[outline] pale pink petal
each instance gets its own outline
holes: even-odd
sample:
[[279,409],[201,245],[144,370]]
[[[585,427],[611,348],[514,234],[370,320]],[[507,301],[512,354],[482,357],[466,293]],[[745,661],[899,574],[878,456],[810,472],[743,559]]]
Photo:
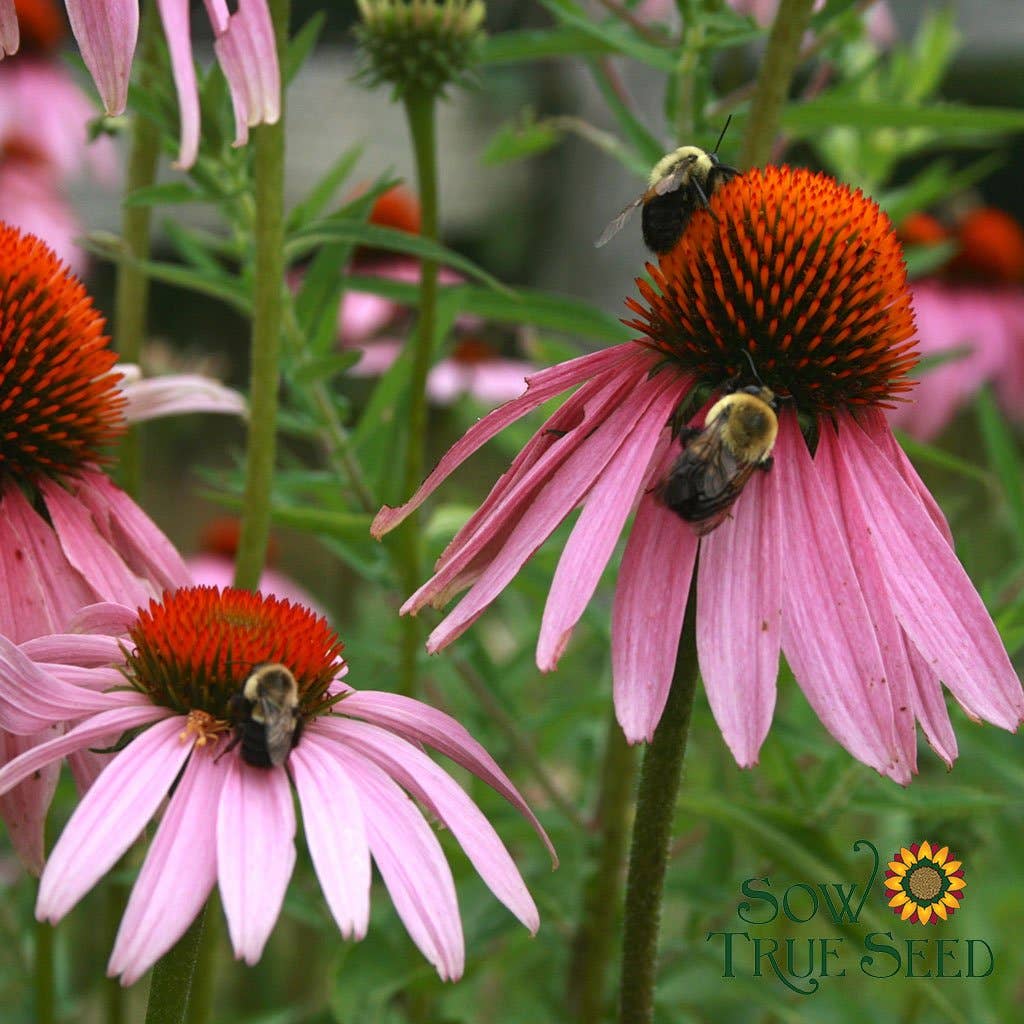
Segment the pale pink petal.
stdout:
[[909,774],[917,769],[917,742],[914,713],[914,685],[910,665],[907,658],[903,632],[890,605],[884,578],[870,543],[870,530],[866,527],[865,514],[856,491],[850,488],[837,450],[839,443],[834,425],[824,422],[820,428],[818,445],[814,460],[825,487],[837,497],[837,521],[844,534],[868,609],[885,666],[884,685],[889,686],[897,739],[908,774],[902,781],[909,781]]
[[174,716],[145,730],[115,757],[79,804],[54,847],[41,879],[36,909],[37,919],[55,922],[63,917],[123,855],[156,812],[190,753],[191,745],[179,739],[185,723],[184,717]]
[[[87,667],[70,664],[49,663],[41,660],[36,660],[37,666],[58,681],[70,684],[76,688],[90,690],[100,694],[106,691],[118,690],[126,693],[130,692],[122,669],[111,667]],[[104,707],[111,707],[113,702],[108,701]]]
[[167,717],[173,714],[167,709],[154,706],[140,696],[140,702],[126,706],[122,705],[94,715],[64,735],[33,747],[0,768],[0,796],[37,771],[79,749],[90,747],[112,735],[119,735],[126,731]]
[[360,361],[350,368],[349,373],[355,377],[372,377],[382,375],[392,367],[401,354],[403,344],[399,339],[384,338],[360,344],[361,354]]
[[100,535],[89,508],[74,495],[54,481],[43,479],[38,484],[63,551],[69,562],[90,584],[103,599],[130,605],[143,605],[153,596],[151,590],[142,579],[130,571],[121,555]]
[[[272,596],[306,607],[320,615],[327,616],[327,611],[307,590],[283,573],[271,567],[265,567],[261,576],[258,589],[264,596]],[[231,559],[222,555],[210,553],[202,553],[187,557],[185,561],[193,582],[197,586],[215,586],[222,589],[233,585],[234,573],[234,564]]]
[[[699,540],[692,527],[664,505],[650,489],[641,498],[621,563],[613,604],[611,645],[614,704],[617,718],[629,742],[650,741],[660,718],[670,689]],[[656,477],[665,475],[678,453],[665,450]]]
[[516,866],[498,835],[478,807],[453,779],[418,748],[380,727],[357,721],[325,718],[319,721],[325,732],[368,757],[416,798],[428,806],[452,832],[480,875],[497,898],[534,934],[539,928],[539,914]]
[[105,0],[101,3],[91,0],[66,0],[67,13],[84,61],[94,80],[108,114],[115,115],[123,113],[126,103],[132,62],[138,33],[139,13],[139,0]]
[[371,875],[370,854],[359,796],[352,781],[340,763],[333,756],[334,743],[321,733],[322,720],[308,727],[300,744],[292,751],[288,763],[300,801],[307,846],[328,905],[343,937],[358,940],[365,936],[369,919]]
[[638,347],[631,341],[565,362],[541,371],[527,379],[525,394],[493,411],[477,423],[449,450],[413,497],[404,505],[396,508],[384,507],[378,514],[371,529],[373,536],[379,538],[399,524],[413,511],[464,461],[503,429],[556,395],[634,355]]
[[17,485],[9,483],[0,492],[0,593],[19,595],[17,600],[0,601],[0,633],[16,642],[59,631],[78,607],[96,601],[97,594],[71,565],[61,550],[57,537],[52,528],[29,504]]
[[[33,160],[18,160],[5,156],[0,164],[0,220],[42,239],[53,249],[59,259],[66,263],[78,275],[86,270],[87,259],[83,250],[73,241],[84,232],[74,209],[67,200],[55,169],[50,169]],[[7,82],[0,83],[0,90],[7,86]],[[3,147],[3,140],[0,136],[0,153]]]
[[[655,401],[660,405],[668,391],[680,392],[685,385],[683,379],[660,374],[653,378],[641,378],[627,399],[614,409],[572,452],[530,504],[523,508],[500,552],[492,559],[464,598],[430,635],[426,648],[433,653],[452,642],[475,621],[569,513],[600,476],[626,437]],[[646,458],[640,470],[646,470]]]
[[[513,399],[521,392],[524,380],[537,371],[537,367],[527,361],[503,359],[493,359],[470,367],[468,391],[473,398],[482,403],[495,404]],[[428,390],[431,383],[428,377]]]
[[340,341],[346,346],[360,345],[379,332],[396,314],[400,307],[391,300],[373,294],[346,289],[339,308],[338,328]]
[[860,495],[869,537],[880,563],[894,614],[930,669],[938,675],[969,713],[1013,731],[1024,714],[1024,695],[992,619],[952,549],[933,524],[924,505],[868,436],[852,421],[844,421],[837,452],[848,470],[846,484]]
[[188,170],[194,163],[198,154],[200,117],[200,106],[191,44],[189,0],[157,0],[170,55],[173,75],[179,104],[180,128],[179,157],[176,166]]
[[141,381],[123,387],[126,399],[125,416],[128,422],[139,422],[170,415],[195,412],[222,413],[247,416],[247,407],[244,397],[238,392],[202,375],[194,374],[171,374]]
[[[68,754],[67,761],[76,785],[77,794],[80,799],[92,786],[109,763],[113,755],[109,753],[100,753],[90,749],[81,749]],[[112,746],[119,737],[113,736],[98,745],[104,748]]]
[[[52,763],[25,777],[21,783],[0,796],[0,816],[6,824],[11,843],[24,867],[34,875],[40,875],[45,861],[44,827],[50,804],[58,782],[60,767],[58,763]],[[26,751],[48,741],[60,732],[59,726],[51,726],[45,730],[26,736],[16,736],[0,731],[0,763],[11,761]]]
[[13,0],[0,0],[0,59],[6,56],[11,56],[17,53],[20,43],[19,26]]
[[295,860],[295,816],[287,774],[282,770],[253,768],[236,755],[222,761],[220,770],[226,774],[218,809],[216,829],[218,882],[234,954],[251,966],[258,961],[280,912]]
[[[467,367],[448,357],[435,364],[428,373],[426,388],[428,396],[435,404],[450,405],[469,389],[469,371]],[[520,378],[520,386],[509,396],[505,400],[515,399],[521,392],[524,378]]]
[[911,670],[913,687],[912,696],[915,716],[920,723],[928,743],[950,768],[958,755],[958,746],[940,680],[929,668],[914,646],[904,637],[904,645]]
[[68,631],[73,634],[101,634],[107,637],[119,637],[129,632],[138,620],[138,611],[125,605],[109,602],[99,602],[79,609],[67,624]]
[[[106,973],[112,976],[121,975],[122,984],[131,985],[177,941],[202,909],[216,881],[217,874],[216,843],[217,809],[226,772],[217,766],[207,749],[195,748],[171,798],[134,886],[118,931]],[[257,844],[263,837],[251,837]]]
[[890,693],[884,682],[885,668],[869,613],[851,559],[845,536],[837,523],[837,497],[825,487],[811,459],[793,413],[783,411],[772,473],[778,474],[783,534],[783,649],[799,685],[826,728],[852,754],[881,773],[903,777],[908,773],[897,744]]
[[557,866],[557,857],[548,836],[512,782],[490,755],[456,719],[430,706],[402,695],[378,691],[353,691],[337,707],[338,711],[385,727],[412,741],[429,745],[481,779],[511,803],[531,824],[549,851],[553,864]]
[[57,634],[38,637],[18,645],[23,654],[37,662],[51,662],[75,666],[96,667],[114,664],[123,660],[119,639],[112,636],[97,636],[74,634]]
[[371,853],[398,913],[415,944],[435,967],[442,980],[456,980],[461,976],[464,965],[464,941],[454,884],[450,869],[439,844],[420,812],[406,795],[379,767],[339,745],[333,754],[345,768],[356,786],[361,801]]
[[701,543],[697,591],[697,645],[701,676],[714,717],[732,754],[741,768],[757,764],[759,752],[770,727],[775,705],[782,618],[782,563],[779,486],[775,471],[754,473],[733,508],[732,517],[704,538]]
[[[537,649],[537,665],[543,671],[553,670],[598,584],[636,500],[663,427],[689,386],[689,381],[663,372],[654,379],[662,386],[633,428],[620,434],[620,446],[603,470],[585,500],[583,509],[559,559],[543,614]],[[563,473],[571,466],[567,460]],[[560,474],[555,483],[562,483]]]
[[39,731],[53,724],[111,708],[119,702],[120,697],[98,693],[64,682],[41,668],[5,637],[0,634],[0,728],[21,735],[28,735]]
[[158,596],[165,589],[173,590],[191,584],[191,579],[180,555],[174,546],[131,497],[117,487],[103,473],[83,472],[77,498],[91,510],[99,532],[118,552],[132,571],[145,580]]

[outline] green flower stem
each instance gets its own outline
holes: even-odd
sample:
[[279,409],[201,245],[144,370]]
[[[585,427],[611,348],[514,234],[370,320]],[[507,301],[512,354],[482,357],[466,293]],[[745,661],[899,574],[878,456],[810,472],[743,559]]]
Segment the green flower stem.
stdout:
[[659,724],[644,756],[638,793],[626,890],[619,1024],[650,1024],[653,1020],[658,936],[669,845],[698,676],[695,623],[696,587],[691,586],[671,690]]
[[[424,259],[421,263],[419,312],[414,339],[409,387],[409,415],[403,479],[403,495],[411,495],[421,483],[424,473],[427,414],[426,381],[431,363],[436,323],[438,264]],[[438,203],[436,135],[436,100],[433,94],[409,92],[404,99],[413,144],[421,211],[421,236],[436,241],[438,237]],[[400,574],[403,593],[409,596],[421,583],[421,558],[420,515],[415,512],[401,535]],[[417,691],[417,663],[421,638],[421,629],[415,617],[406,616],[401,619],[400,692],[408,696],[415,696]]]
[[[251,352],[249,426],[243,520],[236,560],[234,583],[238,587],[256,590],[262,573],[270,531],[270,497],[275,459],[280,353],[283,315],[284,259],[284,211],[285,97],[281,96],[281,117],[275,125],[261,125],[254,129],[254,190],[256,203],[254,229],[254,304]],[[291,0],[270,0],[270,9],[276,31],[279,60],[283,68]]]
[[599,833],[593,858],[594,866],[585,883],[581,919],[574,937],[569,972],[568,999],[571,1012],[580,1024],[604,1020],[607,990],[607,975],[613,952],[613,939],[616,934],[620,901],[612,895],[618,893],[627,844],[628,829],[636,766],[635,749],[628,744],[613,713],[610,717],[601,770],[600,789],[594,824]]
[[782,109],[798,62],[802,40],[808,26],[814,0],[780,0],[775,19],[768,40],[752,101],[741,153],[740,167],[745,168],[763,165],[770,157],[772,146],[778,132]]
[[[147,318],[150,284],[148,275],[135,264],[126,260],[117,264],[114,318],[116,347],[122,360],[127,363],[139,363],[147,331]],[[160,151],[159,129],[151,119],[136,112],[132,122],[130,149],[126,171],[125,196],[154,183]],[[124,206],[122,212],[122,236],[126,253],[136,261],[143,261],[149,258],[152,208],[148,206]],[[154,3],[146,3],[142,15],[138,85],[144,92],[150,90],[158,55],[160,30],[158,13]],[[121,484],[128,493],[137,496],[141,485],[141,446],[140,427],[134,426],[122,439],[119,449],[119,476]]]
[[193,990],[193,983],[201,951],[207,952],[208,948],[202,942],[206,913],[205,907],[179,941],[158,961],[153,970],[145,1024],[186,1024]]
[[38,922],[34,922],[34,964],[35,1020],[36,1024],[56,1024],[56,987],[54,953],[54,929],[50,922]]

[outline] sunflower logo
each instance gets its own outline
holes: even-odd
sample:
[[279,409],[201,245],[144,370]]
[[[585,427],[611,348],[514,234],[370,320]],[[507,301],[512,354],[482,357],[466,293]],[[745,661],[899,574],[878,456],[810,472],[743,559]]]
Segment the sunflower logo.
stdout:
[[925,841],[897,851],[889,863],[884,885],[889,896],[888,905],[902,920],[923,924],[934,923],[937,919],[945,920],[959,908],[966,885],[961,861],[954,858],[947,846],[939,847]]

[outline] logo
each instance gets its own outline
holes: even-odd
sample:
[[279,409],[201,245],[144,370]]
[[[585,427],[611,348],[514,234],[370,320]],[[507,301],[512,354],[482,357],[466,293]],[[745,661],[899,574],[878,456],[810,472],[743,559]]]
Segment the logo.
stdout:
[[945,921],[959,909],[966,883],[961,861],[956,859],[947,846],[937,846],[926,841],[901,849],[894,854],[886,872],[885,886],[888,905],[901,920],[917,924],[935,924],[940,920]]

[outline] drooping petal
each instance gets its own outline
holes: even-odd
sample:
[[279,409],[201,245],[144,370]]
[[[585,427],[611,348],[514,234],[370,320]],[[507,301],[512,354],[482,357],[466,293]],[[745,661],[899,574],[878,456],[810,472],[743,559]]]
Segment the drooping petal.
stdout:
[[179,104],[180,132],[179,157],[176,166],[188,170],[194,163],[198,154],[200,119],[200,105],[194,65],[190,32],[190,9],[189,0],[157,0],[170,55],[174,80]]
[[127,422],[141,422],[173,414],[201,412],[233,414],[243,416],[247,414],[246,402],[242,395],[212,379],[198,374],[172,374],[143,380],[124,387],[126,402],[124,411]]
[[799,685],[826,728],[850,753],[883,774],[905,774],[895,733],[889,689],[884,685],[885,669],[872,624],[844,536],[837,522],[836,497],[826,489],[811,459],[794,416],[785,410],[781,417],[773,473],[778,473],[783,533],[783,649]]
[[361,800],[371,853],[399,915],[415,944],[435,967],[442,980],[456,980],[461,976],[464,965],[464,943],[454,881],[440,845],[421,814],[406,794],[375,764],[347,750],[340,743],[334,753],[355,783]]
[[132,62],[138,34],[139,16],[139,0],[105,0],[101,3],[91,0],[66,0],[68,17],[84,61],[94,80],[108,114],[115,115],[123,113],[126,105]]
[[385,727],[412,741],[429,745],[481,779],[513,805],[530,823],[547,848],[556,867],[558,862],[553,846],[545,831],[512,782],[490,755],[456,719],[428,705],[402,695],[379,691],[354,691],[336,706],[338,711]]
[[[62,918],[118,860],[131,845],[164,799],[191,751],[191,745],[179,739],[186,720],[178,715],[146,729],[117,755],[79,804],[54,847],[41,879],[36,909],[37,918],[54,923]],[[89,723],[94,724],[101,716],[95,716]]]
[[427,648],[432,654],[450,643],[469,627],[508,584],[526,562],[566,517],[598,479],[633,428],[648,412],[651,404],[664,398],[665,389],[678,383],[662,373],[653,378],[642,377],[626,399],[607,416],[575,449],[529,505],[524,508],[500,551],[483,571],[468,593],[428,638]]
[[378,726],[358,721],[326,718],[321,720],[325,732],[368,757],[417,799],[429,806],[452,832],[480,875],[497,898],[534,934],[539,926],[539,917],[536,907],[516,866],[501,840],[485,816],[460,786],[442,769],[417,747]]
[[113,636],[70,634],[43,635],[18,645],[22,653],[36,662],[50,662],[73,666],[94,667],[112,665],[122,660],[120,641]]
[[189,760],[167,807],[134,886],[119,928],[107,970],[110,976],[121,975],[122,985],[131,985],[178,941],[198,914],[212,890],[217,878],[216,845],[217,808],[226,771],[216,766],[208,750],[196,748]]
[[321,734],[321,722],[316,722],[305,731],[301,744],[292,751],[288,763],[299,796],[306,839],[312,861],[329,907],[343,937],[358,940],[365,936],[369,921],[371,874],[370,852],[358,793],[344,768],[333,756],[334,743]]
[[169,710],[146,702],[117,708],[94,715],[64,735],[32,747],[0,768],[0,796],[26,778],[49,764],[62,758],[77,750],[95,745],[113,735],[119,735],[129,729],[150,724],[172,714]]
[[678,404],[690,381],[664,372],[654,379],[663,385],[632,430],[625,434],[620,446],[591,489],[557,566],[543,614],[537,650],[537,665],[543,671],[553,670],[567,643],[572,630],[581,617],[595,590],[614,549],[626,520],[636,501],[641,483],[645,477],[664,424]]
[[914,646],[904,635],[904,644],[912,675],[912,696],[915,716],[920,723],[928,743],[950,768],[958,755],[958,745],[949,714],[940,680],[930,669]]
[[[60,764],[52,763],[28,775],[16,786],[0,796],[0,816],[6,825],[11,843],[24,867],[32,874],[38,876],[43,869],[45,857],[44,828],[50,805],[58,781]],[[61,730],[57,725],[28,736],[17,736],[0,731],[0,763],[9,761],[54,737]]]
[[18,600],[0,601],[0,632],[14,642],[24,641],[33,637],[60,631],[77,607],[94,602],[98,595],[72,566],[64,555],[53,530],[29,504],[17,484],[3,487],[0,497],[0,585],[4,593],[18,595]]
[[74,634],[100,634],[110,637],[120,637],[127,633],[139,618],[137,610],[127,606],[110,602],[99,602],[79,609],[66,624],[68,632]]
[[20,43],[19,25],[13,0],[0,0],[0,59],[6,56],[12,56],[17,53]]
[[779,487],[777,474],[773,471],[755,473],[732,508],[732,516],[702,540],[697,585],[697,647],[701,675],[714,717],[733,756],[741,767],[754,766],[771,723],[775,706],[782,619],[782,561]]
[[295,816],[287,774],[279,769],[266,770],[249,766],[238,756],[226,758],[222,769],[226,776],[219,804],[216,829],[218,882],[235,956],[251,966],[258,961],[280,912],[295,860]]
[[[630,743],[650,740],[660,719],[671,684],[699,540],[692,527],[664,505],[651,490],[641,498],[620,567],[612,611],[612,667],[614,702],[617,719]],[[658,476],[666,473],[676,453],[664,453]]]
[[499,432],[548,400],[634,354],[637,348],[634,343],[628,342],[591,353],[538,372],[527,379],[524,394],[490,413],[473,426],[446,454],[409,501],[397,508],[386,506],[377,514],[370,532],[378,539],[395,527],[413,511],[462,463]]
[[952,549],[935,526],[924,505],[867,435],[856,424],[844,422],[837,450],[847,470],[847,483],[860,495],[870,539],[880,564],[895,616],[930,668],[939,676],[969,713],[1013,731],[1024,715],[1024,695],[992,619]]

